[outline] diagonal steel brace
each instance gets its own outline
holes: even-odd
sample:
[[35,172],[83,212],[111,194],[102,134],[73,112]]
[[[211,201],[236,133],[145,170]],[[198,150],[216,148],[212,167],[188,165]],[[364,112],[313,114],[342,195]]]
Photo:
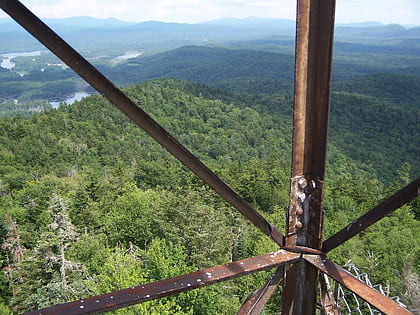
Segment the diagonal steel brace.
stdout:
[[283,279],[284,273],[284,267],[282,266],[277,268],[275,272],[263,287],[251,293],[247,298],[238,311],[236,315],[257,315],[261,313],[268,302],[277,289]]
[[16,0],[0,0],[0,8],[2,9],[18,23],[71,68],[81,77],[105,97],[128,117],[146,132],[222,197],[226,201],[240,212],[257,227],[264,233],[272,238],[279,246],[284,245],[284,236],[275,226],[271,224],[257,211],[247,202],[242,198],[193,154],[145,112],[90,63],[69,45],[63,39],[44,23],[20,2]]
[[97,314],[164,297],[206,286],[219,282],[227,280],[290,263],[301,259],[301,254],[280,250],[279,251],[238,261],[215,267],[167,279],[97,296],[93,296],[81,300],[53,306],[49,308],[34,311],[25,313],[27,315],[53,315],[57,314],[64,315],[91,314]]
[[326,253],[330,251],[343,243],[355,235],[359,233],[386,216],[410,201],[419,196],[420,184],[420,177],[415,180],[388,198],[371,210],[351,223],[341,230],[323,242],[322,251]]
[[317,255],[303,255],[303,259],[305,260],[330,277],[344,286],[367,302],[386,314],[401,315],[413,314],[376,290],[366,285],[366,284],[359,280],[350,273],[338,265],[329,260],[324,257]]

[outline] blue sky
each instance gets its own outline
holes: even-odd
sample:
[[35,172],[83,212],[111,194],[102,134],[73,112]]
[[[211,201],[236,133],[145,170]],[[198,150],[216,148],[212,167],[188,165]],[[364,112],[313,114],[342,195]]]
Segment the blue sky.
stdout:
[[[296,0],[117,0],[20,0],[27,6],[41,17],[57,18],[75,16],[91,16],[99,18],[114,17],[122,20],[139,22],[150,20],[157,20],[161,21],[193,23],[211,20],[224,17],[235,17],[240,18],[252,16],[293,19],[295,18]],[[369,21],[376,21],[384,23],[413,24],[420,25],[420,0],[337,0],[336,19],[337,23],[351,23]],[[1,12],[1,17],[6,16]]]

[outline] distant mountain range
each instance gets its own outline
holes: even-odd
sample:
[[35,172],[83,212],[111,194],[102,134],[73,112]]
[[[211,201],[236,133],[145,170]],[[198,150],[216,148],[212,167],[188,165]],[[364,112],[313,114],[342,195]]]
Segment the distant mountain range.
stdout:
[[[136,22],[129,22],[120,20],[113,18],[100,19],[87,16],[76,16],[78,17],[60,18],[46,18],[42,20],[52,27],[64,28],[67,27],[73,31],[76,29],[99,28],[118,28],[136,25],[150,22],[152,21]],[[198,25],[202,24],[207,25],[221,25],[235,27],[262,27],[291,28],[295,27],[295,20],[253,17],[249,17],[247,18],[225,18],[188,25]],[[350,23],[337,23],[335,27],[367,28],[376,27],[383,27],[388,25],[374,21],[366,21],[368,22]],[[15,22],[9,18],[0,18],[0,32],[5,32],[20,29]],[[406,29],[420,27],[420,25],[400,25]],[[157,22],[164,24],[184,24],[182,23],[177,23]],[[387,24],[391,26],[396,24]]]
[[[99,19],[81,16],[72,18],[54,19],[45,19],[45,22],[72,44],[79,48],[90,50],[96,49],[98,45],[108,47],[125,47],[135,49],[152,49],[173,48],[185,45],[210,44],[218,44],[228,41],[237,41],[263,39],[293,39],[295,31],[295,21],[291,20],[250,17],[242,19],[226,18],[195,24],[172,23],[152,21],[138,23],[126,22],[111,18],[105,19]],[[338,41],[377,44],[383,44],[392,40],[406,40],[415,41],[412,46],[420,45],[420,27],[409,28],[399,25],[386,25],[376,22],[367,22],[351,24],[337,24],[335,34]],[[0,52],[21,51],[30,48],[36,48],[36,42],[28,36],[20,26],[10,19],[6,18],[0,18]]]
[[[113,18],[101,19],[85,16],[79,16],[77,17],[64,18],[58,19],[53,18],[41,19],[48,25],[58,31],[72,32],[78,30],[94,28],[99,28],[110,29],[123,27],[131,25],[136,24],[119,20]],[[0,33],[15,31],[23,31],[19,25],[9,18],[0,18]]]
[[[293,92],[294,56],[289,54],[283,54],[271,52],[246,49],[229,49],[217,47],[185,46],[173,50],[148,56],[133,58],[114,66],[100,66],[100,70],[120,85],[125,85],[160,78],[176,78],[219,88],[246,91],[252,91],[256,93],[270,93],[270,89],[278,92],[282,91]],[[384,64],[383,56],[375,57],[360,45],[354,47],[355,51],[359,48],[358,52],[369,55],[363,59],[358,57],[357,62],[348,59],[335,57],[333,64],[333,88],[337,87],[346,92],[347,84],[358,87],[350,92],[356,92],[363,87],[363,83],[360,87],[357,80],[362,76],[386,73],[398,74],[408,76],[418,76],[420,69],[419,59],[415,58],[411,61],[406,60],[406,56],[389,56],[390,60]],[[414,86],[420,82],[417,78],[413,84],[410,80],[410,86]],[[372,90],[370,94],[377,95]]]

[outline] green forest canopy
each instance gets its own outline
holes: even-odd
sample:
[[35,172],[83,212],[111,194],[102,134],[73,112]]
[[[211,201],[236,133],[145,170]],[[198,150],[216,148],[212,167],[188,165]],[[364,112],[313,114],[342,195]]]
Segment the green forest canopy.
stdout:
[[[100,96],[91,96],[71,105],[27,116],[0,117],[0,234],[2,238],[1,254],[4,273],[0,276],[1,305],[3,312],[21,312],[128,287],[235,260],[276,250],[274,244],[245,220]],[[143,108],[203,160],[270,221],[283,230],[289,190],[291,138],[291,98],[286,95],[264,96],[256,107],[252,96],[230,94],[185,82],[172,80],[159,80],[129,87],[124,90]],[[375,283],[389,284],[392,294],[400,295],[411,308],[418,303],[416,287],[420,268],[419,227],[419,204],[417,199],[333,251],[329,257],[341,265],[351,260],[362,270],[368,272]],[[326,212],[325,237],[331,235],[368,210],[410,180],[410,163],[403,163],[386,185],[377,178],[371,167],[347,155],[338,141],[332,140],[329,148],[324,208]],[[241,279],[120,310],[120,314],[230,314],[236,311],[245,297],[264,283],[268,276],[266,272]],[[347,103],[361,96],[341,92],[333,95],[337,102]],[[268,307],[267,314],[278,312],[279,302],[278,296]],[[376,98],[363,100],[375,108]],[[353,109],[341,108],[348,116]],[[276,105],[272,110],[264,104]]]

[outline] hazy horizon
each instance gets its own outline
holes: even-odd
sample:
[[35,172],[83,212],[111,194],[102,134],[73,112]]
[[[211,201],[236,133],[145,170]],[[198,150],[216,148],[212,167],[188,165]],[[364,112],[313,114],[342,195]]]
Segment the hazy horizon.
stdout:
[[[216,20],[222,18],[238,18],[257,17],[295,20],[296,12],[296,1],[284,0],[185,0],[178,1],[172,0],[139,1],[125,0],[116,2],[111,0],[93,0],[89,1],[75,0],[71,1],[63,0],[25,0],[21,2],[41,18],[62,18],[82,16],[88,16],[96,18],[113,18],[128,22],[141,22],[154,20],[164,22],[187,23],[199,23]],[[336,11],[336,24],[360,23],[373,21],[385,24],[420,25],[420,1],[416,0],[337,0]],[[0,11],[0,18],[7,16],[4,12]]]
[[[60,20],[72,19],[81,18],[89,18],[106,21],[107,20],[114,20],[125,23],[132,23],[155,22],[169,23],[190,24],[194,24],[207,23],[216,21],[221,20],[230,20],[228,19],[237,20],[256,19],[279,20],[283,20],[294,21],[297,19],[279,18],[274,18],[259,16],[250,16],[239,18],[237,17],[227,16],[214,19],[195,22],[184,22],[166,21],[155,19],[146,20],[138,21],[133,21],[125,20],[115,17],[97,17],[86,15],[74,15],[76,16],[56,17],[41,17],[41,19]],[[402,24],[398,23],[384,23],[379,21],[371,20],[365,20],[367,21],[351,22],[336,22],[336,25],[350,25],[367,24],[371,24],[392,25],[392,24],[404,26],[415,27],[420,27],[420,23],[414,24],[406,23]],[[8,16],[0,16],[0,22],[4,23],[6,21],[14,21]]]

